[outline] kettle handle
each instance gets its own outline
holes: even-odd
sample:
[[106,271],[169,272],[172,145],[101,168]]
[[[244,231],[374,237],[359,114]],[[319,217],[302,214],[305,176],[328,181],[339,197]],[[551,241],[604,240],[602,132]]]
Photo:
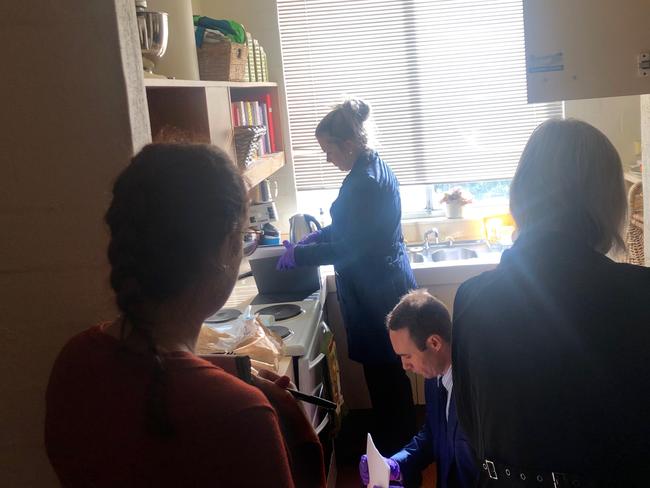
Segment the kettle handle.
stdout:
[[308,214],[305,214],[304,217],[306,222],[308,226],[312,229],[310,223],[313,223],[315,226],[315,230],[321,230],[322,228],[321,224],[320,224],[316,218]]

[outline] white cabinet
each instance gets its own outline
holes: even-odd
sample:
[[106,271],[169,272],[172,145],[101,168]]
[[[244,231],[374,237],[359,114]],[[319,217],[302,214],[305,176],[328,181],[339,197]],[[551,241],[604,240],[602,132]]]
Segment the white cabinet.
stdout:
[[650,53],[650,0],[524,0],[524,16],[528,93],[528,102],[540,102],[646,94],[650,92],[650,74],[639,77],[637,56],[644,51]]

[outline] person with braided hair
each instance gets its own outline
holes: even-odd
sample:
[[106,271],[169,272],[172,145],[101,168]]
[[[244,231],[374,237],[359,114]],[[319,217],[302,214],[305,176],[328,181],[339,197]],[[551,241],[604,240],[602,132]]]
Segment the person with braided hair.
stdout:
[[192,144],[150,144],[136,155],[115,182],[112,202],[105,218],[111,233],[108,254],[111,267],[110,280],[121,315],[112,322],[100,324],[73,337],[62,350],[53,367],[46,397],[45,439],[48,456],[64,487],[219,486],[324,487],[324,474],[321,444],[298,404],[285,389],[289,380],[269,373],[251,386],[195,355],[194,350],[203,321],[223,306],[234,286],[242,256],[242,235],[248,205],[246,182],[226,154],[212,146]]

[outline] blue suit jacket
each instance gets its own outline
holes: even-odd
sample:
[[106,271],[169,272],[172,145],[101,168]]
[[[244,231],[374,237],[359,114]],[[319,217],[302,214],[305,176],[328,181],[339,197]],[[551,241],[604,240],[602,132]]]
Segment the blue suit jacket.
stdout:
[[425,425],[401,451],[391,457],[399,463],[406,486],[418,486],[421,478],[421,471],[434,461],[437,463],[437,484],[439,488],[471,487],[476,486],[479,471],[474,453],[463,430],[459,425],[453,395],[450,404],[448,422],[446,418],[446,392],[437,378],[425,380],[426,416]]
[[378,364],[400,361],[393,351],[385,325],[385,317],[405,293],[417,286],[404,247],[401,226],[401,204],[398,181],[386,163],[374,152],[362,153],[343,182],[338,197],[331,207],[332,224],[323,229],[319,243],[296,247],[295,254],[296,262],[300,265],[313,265],[334,264],[336,272],[337,293],[345,324],[348,342],[348,352],[351,359],[368,364]]

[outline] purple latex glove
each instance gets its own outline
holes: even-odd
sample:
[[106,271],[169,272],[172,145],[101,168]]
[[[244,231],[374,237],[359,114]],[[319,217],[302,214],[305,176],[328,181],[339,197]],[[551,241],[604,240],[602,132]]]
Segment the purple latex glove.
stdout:
[[[359,467],[359,471],[362,482],[364,485],[368,485],[369,481],[369,472],[367,459],[367,455],[362,455],[360,460]],[[390,475],[389,479],[392,481],[398,481],[401,477],[401,473],[399,465],[397,462],[390,458],[384,458],[390,469]]]
[[286,240],[283,243],[285,250],[284,254],[280,257],[276,266],[276,270],[287,270],[292,269],[296,267],[295,254],[294,256],[295,245]]
[[322,234],[321,230],[317,230],[313,232],[312,232],[301,239],[297,244],[300,245],[305,245],[319,242],[321,238],[321,234]]

